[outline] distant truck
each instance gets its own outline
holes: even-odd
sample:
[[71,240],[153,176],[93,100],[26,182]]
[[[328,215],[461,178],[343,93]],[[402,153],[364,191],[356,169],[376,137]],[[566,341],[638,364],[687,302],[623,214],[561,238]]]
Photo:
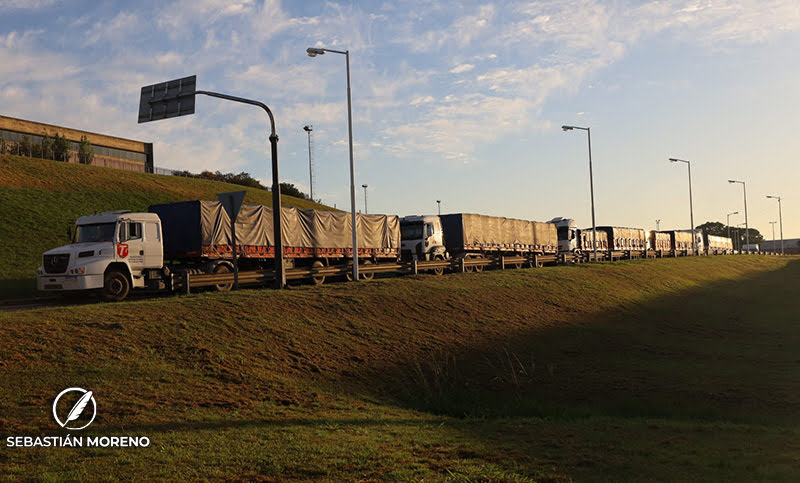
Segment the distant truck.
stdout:
[[704,235],[704,240],[706,249],[708,255],[714,255],[733,254],[734,250],[731,238],[712,235]]
[[[76,292],[97,291],[104,300],[115,301],[126,299],[132,289],[148,288],[152,291],[173,291],[173,276],[177,271],[208,274],[224,274],[233,272],[233,240],[230,219],[218,201],[191,201],[150,206],[149,213],[135,213],[120,211],[79,217],[72,243],[46,252],[37,273],[38,290],[46,292]],[[352,234],[350,213],[282,208],[282,220],[285,267],[324,267],[330,265],[348,265],[352,256]],[[274,268],[274,249],[271,208],[259,205],[243,205],[237,217],[235,235],[240,271]],[[400,248],[400,230],[398,216],[358,214],[358,220],[359,263],[375,263],[385,260],[398,261]],[[229,290],[233,286],[232,278],[216,285],[217,291]],[[324,276],[314,276],[314,282],[322,283]]]
[[562,253],[567,252],[579,254],[584,259],[591,259],[596,248],[599,259],[643,256],[650,247],[647,233],[644,229],[607,226],[599,226],[592,228],[579,229],[573,219],[563,218],[555,218],[550,221],[557,226],[559,238],[559,248]]
[[758,253],[760,252],[760,248],[759,244],[742,244],[740,251],[742,253]]
[[[555,224],[516,219],[475,214],[448,214],[439,216],[433,215],[419,215],[407,216],[400,219],[402,240],[402,248],[401,255],[404,260],[426,260],[424,261],[481,258],[495,258],[501,256],[520,256],[530,258],[534,256],[556,256],[558,252],[558,234]],[[474,266],[479,272],[483,266]]]

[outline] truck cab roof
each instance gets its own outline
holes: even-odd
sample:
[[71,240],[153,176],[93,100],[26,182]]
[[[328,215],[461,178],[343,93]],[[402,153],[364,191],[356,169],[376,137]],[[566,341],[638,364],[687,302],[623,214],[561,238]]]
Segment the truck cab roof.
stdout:
[[119,210],[121,211],[111,211],[98,214],[82,216],[76,222],[77,225],[95,224],[102,223],[113,223],[120,219],[130,219],[138,221],[155,221],[159,223],[160,219],[157,214],[144,212],[138,213],[133,213],[129,211]]
[[433,222],[439,220],[439,216],[435,215],[411,215],[400,218],[401,223],[420,222]]

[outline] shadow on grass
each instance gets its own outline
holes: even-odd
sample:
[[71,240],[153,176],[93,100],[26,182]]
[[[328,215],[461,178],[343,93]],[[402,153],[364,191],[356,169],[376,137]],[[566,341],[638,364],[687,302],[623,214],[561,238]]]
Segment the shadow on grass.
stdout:
[[34,297],[38,294],[36,287],[36,280],[34,276],[33,278],[15,279],[0,279],[0,300],[4,300],[28,298]]
[[529,329],[507,339],[463,346],[447,346],[374,370],[388,375],[375,393],[407,408],[456,417],[519,417],[577,418],[609,416],[767,423],[797,422],[800,408],[800,299],[796,296],[800,281],[800,259],[780,269],[735,281],[720,281],[658,299],[621,306],[619,310],[585,319],[537,327],[537,321],[530,320]]

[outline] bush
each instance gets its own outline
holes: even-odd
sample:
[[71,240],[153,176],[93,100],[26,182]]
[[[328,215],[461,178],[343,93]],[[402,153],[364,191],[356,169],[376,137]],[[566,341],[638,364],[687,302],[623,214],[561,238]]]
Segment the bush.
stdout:
[[93,158],[93,151],[92,146],[85,135],[80,138],[81,139],[78,152],[78,158],[80,163],[83,164],[88,165],[92,164]]

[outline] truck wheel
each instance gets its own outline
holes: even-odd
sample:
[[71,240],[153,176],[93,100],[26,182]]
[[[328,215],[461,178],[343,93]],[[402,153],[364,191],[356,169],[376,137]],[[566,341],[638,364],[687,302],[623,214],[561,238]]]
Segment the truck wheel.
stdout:
[[[363,272],[359,274],[362,279],[367,280],[373,280],[374,276],[374,272]],[[365,260],[362,265],[371,265],[374,263],[370,260]]]
[[104,285],[101,291],[101,298],[105,301],[109,301],[116,302],[124,300],[128,295],[130,291],[130,282],[125,274],[118,270],[111,270],[104,275]]
[[[481,273],[484,269],[484,265],[475,265],[474,268],[475,272]],[[475,257],[478,259],[483,260],[483,257]]]
[[[438,276],[443,275],[444,271],[444,267],[440,268],[435,268],[433,271],[434,274]],[[438,255],[434,257],[434,261],[442,261],[445,259],[440,255]]]
[[[213,274],[218,274],[233,273],[232,269],[226,264],[222,263],[214,267],[212,271]],[[225,284],[220,284],[214,285],[215,290],[219,292],[226,292],[231,290],[233,286],[233,282]]]
[[[326,277],[323,275],[312,275],[312,280],[315,285],[320,285],[324,283]],[[324,268],[325,264],[321,261],[317,260],[312,263],[312,268]]]

